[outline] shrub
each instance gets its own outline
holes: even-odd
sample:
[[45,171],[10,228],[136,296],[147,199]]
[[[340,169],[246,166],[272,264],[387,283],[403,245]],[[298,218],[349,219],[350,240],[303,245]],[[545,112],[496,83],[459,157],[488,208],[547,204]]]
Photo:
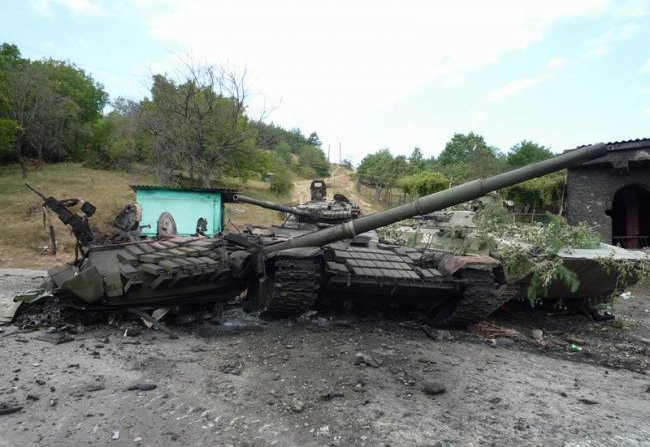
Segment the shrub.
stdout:
[[274,175],[270,183],[269,190],[274,193],[278,196],[287,194],[293,187],[292,177],[291,172],[287,167],[283,166],[277,166],[274,172]]
[[404,177],[398,180],[398,186],[406,193],[414,197],[419,197],[435,193],[443,190],[449,188],[449,180],[442,174],[435,172],[422,172]]

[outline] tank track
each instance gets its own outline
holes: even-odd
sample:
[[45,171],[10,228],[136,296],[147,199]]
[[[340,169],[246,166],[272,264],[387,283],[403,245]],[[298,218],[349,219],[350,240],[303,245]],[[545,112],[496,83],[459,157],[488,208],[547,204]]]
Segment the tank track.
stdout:
[[489,270],[470,269],[461,272],[461,278],[466,279],[467,283],[461,298],[452,313],[441,321],[433,322],[437,325],[461,327],[477,322],[486,318],[516,296],[519,290],[519,286],[514,284],[497,283],[494,272]]
[[269,278],[268,294],[266,303],[259,313],[264,316],[297,316],[313,308],[320,288],[321,268],[319,257],[307,258],[290,258],[280,257],[274,261],[274,272]]

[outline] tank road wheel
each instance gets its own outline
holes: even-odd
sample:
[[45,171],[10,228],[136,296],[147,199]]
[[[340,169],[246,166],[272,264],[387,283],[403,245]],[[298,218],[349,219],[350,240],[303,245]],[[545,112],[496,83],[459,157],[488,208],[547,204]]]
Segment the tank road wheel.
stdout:
[[517,285],[503,284],[498,284],[494,272],[489,270],[471,269],[466,269],[460,273],[460,277],[467,281],[460,300],[456,300],[452,303],[443,304],[437,308],[435,312],[429,314],[431,324],[436,326],[461,327],[480,321],[486,318],[516,296],[519,289]]
[[260,315],[267,316],[298,316],[313,308],[317,298],[321,277],[320,257],[299,258],[277,257],[269,268],[267,288],[267,299],[261,306]]

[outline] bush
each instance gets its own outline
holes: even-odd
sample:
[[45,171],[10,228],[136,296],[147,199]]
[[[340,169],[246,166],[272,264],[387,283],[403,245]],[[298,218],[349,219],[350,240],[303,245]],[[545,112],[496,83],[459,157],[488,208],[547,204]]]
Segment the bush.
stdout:
[[523,205],[527,204],[537,206],[541,206],[558,205],[561,199],[565,183],[565,175],[562,171],[541,177],[532,179],[507,188],[505,192],[507,198],[518,204]]
[[308,166],[298,166],[295,171],[298,177],[308,179],[314,179],[318,177],[319,177],[314,169]]
[[101,147],[88,156],[84,164],[85,166],[96,169],[128,171],[131,165],[136,159],[135,151],[132,140],[122,139],[113,142],[109,145]]
[[414,197],[419,197],[435,193],[443,190],[449,188],[449,180],[442,174],[435,172],[422,172],[404,177],[398,180],[398,186],[406,193]]
[[275,196],[285,195],[290,192],[293,187],[292,177],[291,172],[287,167],[283,166],[277,166],[274,172],[274,175],[270,183],[269,190],[277,195]]

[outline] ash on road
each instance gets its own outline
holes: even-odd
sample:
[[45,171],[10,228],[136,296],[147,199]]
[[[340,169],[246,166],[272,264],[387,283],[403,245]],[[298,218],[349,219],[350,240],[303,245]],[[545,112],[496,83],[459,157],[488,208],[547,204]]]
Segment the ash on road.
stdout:
[[[12,325],[1,327],[0,446],[44,445],[184,446],[349,445],[496,446],[650,446],[650,393],[648,328],[650,301],[647,290],[639,289],[635,298],[620,305],[615,323],[592,323],[585,318],[510,312],[472,328],[471,332],[426,330],[415,321],[348,316],[316,316],[308,321],[260,321],[231,308],[220,325],[196,323],[172,327],[178,336],[176,340],[126,319],[114,318],[112,324],[69,328],[66,332],[25,331]],[[0,269],[0,293],[6,299],[18,291],[32,287],[43,272],[28,272]]]

